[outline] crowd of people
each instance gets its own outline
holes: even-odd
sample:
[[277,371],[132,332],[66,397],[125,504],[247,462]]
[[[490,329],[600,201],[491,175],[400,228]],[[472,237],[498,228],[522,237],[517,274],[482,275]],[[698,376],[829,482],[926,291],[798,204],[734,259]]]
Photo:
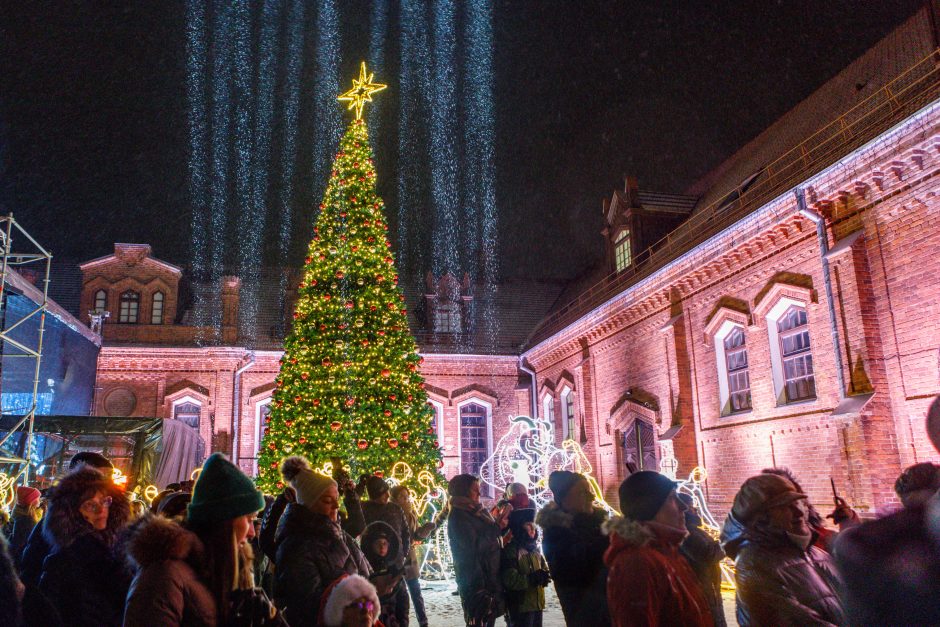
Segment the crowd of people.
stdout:
[[[370,475],[355,483],[339,468],[332,478],[316,472],[304,457],[287,457],[281,465],[285,488],[277,497],[265,497],[242,471],[218,452],[207,459],[196,481],[169,486],[146,507],[112,482],[112,464],[98,453],[75,454],[66,473],[48,492],[21,485],[0,541],[0,626],[214,626],[407,627],[413,614],[419,627],[429,625],[418,577],[417,547],[446,521],[462,614],[449,624],[491,627],[502,617],[508,627],[541,627],[547,587],[553,584],[567,625],[591,627],[649,625],[724,626],[721,561],[734,560],[736,623],[747,626],[821,625],[940,624],[940,465],[924,462],[905,469],[894,485],[902,509],[878,519],[863,520],[839,497],[826,519],[814,508],[794,475],[784,468],[768,468],[741,484],[718,538],[705,531],[693,499],[672,479],[652,471],[632,472],[618,488],[620,516],[598,507],[589,478],[560,469],[547,478],[553,500],[537,511],[524,484],[510,484],[492,507],[484,505],[479,477],[459,474],[448,482],[449,506],[438,519],[421,525],[407,488]],[[933,406],[940,424],[940,400]]]

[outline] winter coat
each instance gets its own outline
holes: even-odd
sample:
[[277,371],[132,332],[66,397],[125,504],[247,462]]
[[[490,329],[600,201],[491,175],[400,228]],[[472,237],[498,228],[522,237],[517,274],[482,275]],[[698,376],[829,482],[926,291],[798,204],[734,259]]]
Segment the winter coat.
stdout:
[[679,546],[686,533],[685,529],[678,530],[655,522],[638,522],[617,516],[604,525],[610,536],[610,545],[603,559],[609,570],[607,585],[608,606],[613,625],[617,627],[637,626],[680,625],[691,627],[711,627],[714,623],[708,603],[695,574],[688,562],[679,552]]
[[50,545],[46,539],[45,529],[48,517],[44,517],[31,531],[21,553],[13,556],[20,568],[20,578],[28,588],[37,586],[42,573],[43,564],[51,549]]
[[[90,467],[73,472],[61,481],[50,498],[44,533],[51,550],[44,561],[38,587],[58,610],[64,625],[105,627],[110,625],[121,626],[124,604],[131,577],[124,560],[115,549],[116,536],[124,527],[128,519],[130,510],[128,501],[122,490],[107,481],[102,482],[100,473]],[[94,530],[85,520],[74,504],[83,494],[96,487],[106,492],[112,499],[106,528],[100,531]]]
[[399,505],[391,502],[383,503],[371,500],[361,501],[361,506],[365,521],[367,525],[380,521],[389,525],[396,533],[400,540],[400,547],[396,553],[399,564],[404,565],[412,542],[411,533],[405,513]]
[[534,573],[543,572],[547,575],[549,571],[548,565],[534,541],[527,547],[515,537],[502,551],[501,576],[505,590],[507,606],[510,616],[515,616],[522,613],[542,611],[545,609],[545,599],[544,586],[536,584],[530,581],[529,575]]
[[868,522],[840,533],[835,544],[835,559],[844,583],[843,596],[848,622],[853,625],[940,625],[940,535],[937,523],[940,519],[940,504],[932,502],[926,507],[908,508],[879,520]]
[[502,615],[505,611],[503,588],[500,575],[501,547],[499,527],[481,507],[475,512],[460,508],[452,507],[448,520],[448,534],[454,564],[455,576],[465,616],[465,621],[486,616],[494,617]]
[[835,566],[830,555],[812,544],[805,552],[792,543],[785,534],[755,527],[744,527],[730,515],[722,528],[721,543],[726,555],[735,560],[736,580],[736,615],[740,626],[843,625],[846,621],[838,593],[840,582]]
[[294,627],[314,626],[316,622],[323,592],[335,579],[344,574],[357,574],[367,577],[371,576],[371,568],[354,539],[340,528],[339,523],[331,521],[327,516],[315,513],[303,505],[292,503],[287,506],[280,522],[276,538],[275,571],[275,600],[278,607],[284,609],[287,621]]
[[26,509],[19,505],[13,509],[10,521],[4,528],[4,532],[9,544],[9,553],[16,563],[19,561],[19,557],[25,547],[31,533],[37,524],[36,520],[30,515]]
[[125,627],[215,626],[217,621],[217,608],[211,593],[198,576],[194,566],[201,562],[203,550],[202,544],[195,534],[173,521],[159,517],[152,517],[133,528],[128,543],[129,558],[138,570],[128,593],[124,623]]
[[[368,524],[360,539],[360,546],[372,569],[372,579],[381,576],[396,575],[403,574],[403,568],[399,566],[396,557],[400,552],[400,542],[396,533],[389,525],[381,521]],[[407,588],[402,578],[389,593],[380,597],[381,611],[379,619],[387,627],[407,626],[410,606]],[[388,554],[384,557],[379,555],[374,551],[373,544],[380,535],[385,535],[389,544]]]
[[689,534],[681,543],[679,549],[681,554],[686,558],[693,570],[707,599],[716,627],[726,627],[726,622],[724,616],[723,603],[721,592],[721,584],[722,576],[719,564],[725,556],[719,543],[703,529],[699,526],[692,526],[687,523]]
[[602,558],[610,543],[600,527],[607,518],[605,510],[596,509],[590,514],[572,514],[563,510],[553,501],[539,511],[535,522],[542,528],[543,536],[542,547],[567,624],[573,627],[588,626],[602,627],[610,624],[606,592],[607,569]]
[[[280,520],[286,508],[290,502],[283,493],[276,497],[274,502],[264,512],[258,538],[258,545],[261,550],[271,561],[275,561],[277,545],[276,541]],[[340,522],[342,529],[354,537],[358,537],[366,527],[358,494],[353,490],[344,492],[344,506],[348,512],[345,518],[341,515]]]

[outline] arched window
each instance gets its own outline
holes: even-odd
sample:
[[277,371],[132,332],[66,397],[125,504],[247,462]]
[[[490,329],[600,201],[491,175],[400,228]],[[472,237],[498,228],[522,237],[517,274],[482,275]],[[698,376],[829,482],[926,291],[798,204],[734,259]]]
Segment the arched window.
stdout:
[[436,401],[429,399],[427,403],[431,410],[432,414],[431,423],[431,427],[440,444],[443,446],[442,428],[443,414],[443,405]]
[[119,323],[138,323],[138,318],[140,296],[139,293],[131,290],[127,290],[120,295]]
[[459,407],[460,425],[461,473],[472,474],[479,477],[481,468],[489,455],[489,409],[481,403],[471,401]]
[[[555,400],[553,396],[549,394],[546,394],[543,399],[543,413],[542,420],[550,425],[552,430],[554,428],[555,418],[555,414],[554,410]],[[548,439],[544,424],[540,424],[540,431],[543,431],[540,435],[541,440],[544,442]]]
[[562,432],[563,440],[574,438],[576,430],[575,422],[574,401],[574,392],[569,388],[565,387],[562,391],[561,396],[561,402],[563,418],[562,427]]
[[271,412],[271,399],[269,398],[257,403],[255,407],[255,417],[256,421],[255,428],[255,473],[257,473],[257,459],[260,455],[262,442],[268,427],[268,422]]
[[201,405],[190,399],[186,399],[174,405],[173,418],[178,420],[197,430],[199,429],[200,418],[201,414]]
[[106,311],[107,305],[107,292],[102,289],[96,291],[94,297],[94,309],[99,312],[103,312]]
[[164,294],[161,292],[154,292],[152,299],[152,307],[151,324],[159,325],[163,323],[164,301]]
[[745,329],[739,324],[726,320],[715,335],[716,356],[719,379],[719,399],[722,415],[748,411],[752,409]]
[[793,402],[815,398],[815,384],[808,321],[805,308],[791,305],[776,322],[778,335],[786,401]]

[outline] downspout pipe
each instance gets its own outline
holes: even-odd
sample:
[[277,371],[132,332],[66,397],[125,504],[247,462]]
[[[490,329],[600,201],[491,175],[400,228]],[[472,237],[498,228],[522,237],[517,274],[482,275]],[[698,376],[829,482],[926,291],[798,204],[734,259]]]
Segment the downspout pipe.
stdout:
[[824,216],[808,208],[806,204],[804,189],[797,187],[795,193],[798,209],[801,215],[815,223],[817,232],[826,298],[829,315],[832,342],[835,354],[837,381],[838,379],[840,400],[846,397],[846,386],[841,357],[842,353],[840,345],[829,264],[827,257],[829,250],[828,240]]
[[233,415],[232,438],[232,459],[235,465],[239,466],[240,461],[239,448],[239,433],[241,413],[240,393],[241,389],[241,375],[246,371],[255,365],[255,353],[251,350],[248,354],[249,362],[239,368],[234,372],[233,391]]
[[524,372],[530,375],[531,381],[531,418],[536,419],[538,406],[537,395],[537,380],[535,371],[525,365],[525,361],[524,356],[519,356],[519,369]]

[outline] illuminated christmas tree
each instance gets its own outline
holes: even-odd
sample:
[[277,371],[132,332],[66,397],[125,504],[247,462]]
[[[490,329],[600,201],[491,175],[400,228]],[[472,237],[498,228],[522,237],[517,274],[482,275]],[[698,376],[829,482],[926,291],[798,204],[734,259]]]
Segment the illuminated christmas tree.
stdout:
[[259,485],[270,493],[282,487],[278,464],[284,456],[303,454],[318,468],[332,458],[340,458],[355,474],[364,473],[388,475],[396,462],[405,461],[416,475],[424,468],[437,475],[440,462],[439,446],[431,426],[432,415],[418,370],[421,360],[407,323],[404,296],[400,290],[381,200],[376,191],[376,175],[362,108],[383,85],[374,84],[364,65],[353,89],[339,97],[357,112],[340,143],[309,248],[291,330],[287,338],[259,460]]

